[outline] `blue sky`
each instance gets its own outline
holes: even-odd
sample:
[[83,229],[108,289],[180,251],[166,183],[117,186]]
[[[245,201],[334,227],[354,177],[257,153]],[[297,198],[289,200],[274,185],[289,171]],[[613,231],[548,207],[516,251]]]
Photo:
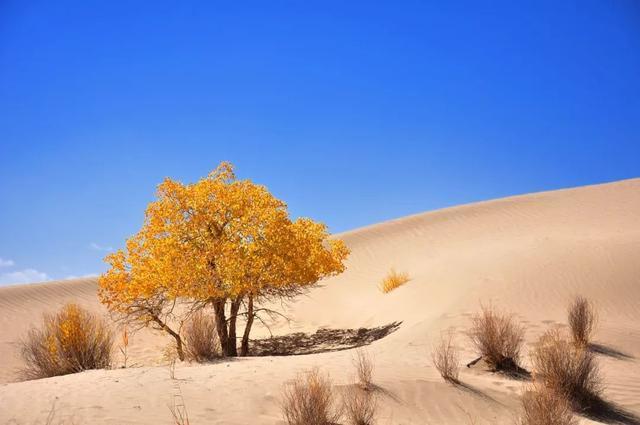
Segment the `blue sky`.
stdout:
[[521,193],[640,177],[640,6],[636,0],[599,1],[451,2],[190,2],[119,2],[15,1],[0,2],[0,283],[23,282],[103,272],[102,257],[140,227],[145,207],[163,176],[190,182],[206,174],[222,160],[233,161],[239,175],[264,184],[289,204],[291,213],[323,220],[336,232],[431,209]]

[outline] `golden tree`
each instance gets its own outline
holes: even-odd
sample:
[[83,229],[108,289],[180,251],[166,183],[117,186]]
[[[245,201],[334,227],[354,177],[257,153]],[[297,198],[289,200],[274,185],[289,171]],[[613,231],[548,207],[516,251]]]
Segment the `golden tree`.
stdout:
[[[100,299],[113,312],[119,313],[122,319],[165,331],[175,338],[178,355],[183,358],[180,330],[171,327],[171,323],[184,318],[185,314],[209,306],[213,308],[219,339],[224,354],[236,357],[236,323],[239,316],[246,315],[246,326],[242,337],[241,354],[246,355],[253,320],[262,309],[257,304],[269,299],[292,297],[315,285],[322,278],[343,272],[349,251],[342,241],[330,238],[325,225],[304,218],[291,221],[285,203],[277,199],[263,186],[235,178],[231,164],[223,163],[207,177],[193,184],[183,184],[167,178],[158,187],[156,200],[147,207],[143,228],[127,241],[126,250],[121,250],[105,258],[111,267],[100,279]],[[187,302],[190,308],[175,308]]]

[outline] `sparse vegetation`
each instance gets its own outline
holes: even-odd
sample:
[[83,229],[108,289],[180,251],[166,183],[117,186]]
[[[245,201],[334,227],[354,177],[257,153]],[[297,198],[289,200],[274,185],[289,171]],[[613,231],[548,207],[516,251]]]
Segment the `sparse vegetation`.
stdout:
[[458,382],[459,369],[459,361],[458,354],[453,341],[453,332],[449,332],[445,334],[441,334],[440,342],[432,350],[432,362],[441,375],[444,380],[449,382],[456,383]]
[[121,337],[121,341],[119,347],[119,349],[122,355],[123,359],[123,368],[127,368],[128,358],[129,335],[126,325],[125,325],[122,330]]
[[281,406],[284,419],[288,425],[325,425],[334,424],[338,422],[341,416],[340,410],[336,403],[333,391],[331,379],[320,374],[319,369],[313,369],[310,371],[299,375],[291,382],[285,385],[282,406]]
[[170,379],[175,380],[175,370],[176,364],[178,357],[177,353],[173,344],[169,344],[164,347],[163,354],[163,359],[165,362],[169,373]]
[[492,367],[496,370],[513,370],[519,368],[520,353],[524,338],[524,330],[515,320],[513,316],[496,311],[492,306],[483,306],[481,313],[473,317],[472,322],[472,328],[469,334],[470,339],[484,360]]
[[384,278],[381,283],[380,288],[382,292],[387,293],[399,287],[404,284],[410,280],[409,274],[405,272],[397,272],[393,267]]
[[184,327],[184,341],[186,345],[186,357],[190,360],[201,362],[210,361],[221,356],[220,347],[214,319],[210,316],[205,314],[201,311],[197,311],[189,320]]
[[112,359],[113,335],[104,320],[74,304],[67,304],[56,314],[44,316],[42,326],[38,328],[31,328],[26,337],[21,343],[21,356],[25,364],[21,374],[25,379],[34,379],[69,374],[91,369],[110,368]]
[[181,389],[178,383],[177,386],[177,393],[173,397],[173,404],[168,407],[171,413],[174,425],[190,425],[190,422],[186,405],[183,398]]
[[366,391],[369,391],[373,389],[373,374],[374,366],[370,356],[364,349],[360,348],[356,350],[356,353],[353,361],[356,369],[357,374],[358,382],[361,388]]
[[347,422],[350,425],[373,425],[375,422],[375,417],[377,405],[376,397],[372,391],[367,391],[360,388],[356,387],[346,391],[343,395],[344,410]]
[[522,395],[522,410],[519,425],[577,425],[578,423],[573,414],[570,406],[566,399],[555,392],[541,385],[535,385]]
[[585,347],[589,344],[592,334],[595,330],[597,322],[597,315],[594,305],[588,300],[581,296],[577,296],[568,309],[568,321],[574,344]]
[[587,408],[601,394],[602,386],[598,366],[594,354],[583,347],[577,347],[572,344],[556,329],[552,329],[543,335],[532,354],[535,380],[554,393],[568,401],[575,409]]

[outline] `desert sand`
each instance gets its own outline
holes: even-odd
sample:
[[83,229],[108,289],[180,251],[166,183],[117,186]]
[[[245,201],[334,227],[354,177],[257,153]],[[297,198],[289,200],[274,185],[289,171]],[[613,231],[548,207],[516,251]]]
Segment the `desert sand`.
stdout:
[[[419,214],[336,235],[352,249],[345,274],[323,281],[321,286],[283,309],[292,321],[278,320],[270,324],[275,336],[299,332],[315,333],[319,329],[346,329],[373,328],[400,322],[398,328],[365,347],[375,361],[374,381],[379,387],[379,424],[512,424],[519,411],[519,396],[527,383],[476,367],[461,368],[462,387],[445,383],[431,364],[430,349],[442,331],[453,329],[463,364],[477,358],[465,333],[473,315],[483,302],[512,313],[526,326],[525,368],[531,367],[526,351],[547,328],[566,325],[566,304],[579,293],[596,303],[600,318],[595,340],[601,352],[598,356],[606,386],[605,398],[619,408],[609,414],[608,422],[637,423],[640,407],[640,178],[606,184],[512,197]],[[169,407],[181,392],[192,424],[283,424],[279,406],[283,384],[298,372],[316,366],[331,376],[338,391],[353,383],[352,349],[303,355],[242,358],[202,365],[185,363],[177,365],[174,380],[162,359],[162,349],[170,340],[145,330],[135,335],[129,348],[131,368],[91,371],[73,375],[16,383],[16,371],[20,366],[16,341],[45,313],[71,300],[101,314],[107,314],[96,298],[96,279],[84,279],[0,288],[0,424],[41,424],[54,408],[54,423],[95,424],[172,424]],[[385,295],[377,287],[391,266],[410,274],[410,282]],[[258,323],[254,337],[270,335]],[[336,347],[329,344],[312,348],[317,351]],[[581,423],[594,423],[591,419],[581,418]]]

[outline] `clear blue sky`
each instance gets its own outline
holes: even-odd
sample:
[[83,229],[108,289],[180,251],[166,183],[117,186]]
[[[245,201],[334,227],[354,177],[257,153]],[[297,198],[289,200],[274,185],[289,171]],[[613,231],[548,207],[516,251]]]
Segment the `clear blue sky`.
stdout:
[[124,239],[139,228],[146,204],[153,198],[155,186],[165,175],[189,182],[205,175],[223,159],[235,163],[238,175],[264,184],[289,204],[291,213],[323,220],[336,232],[431,209],[521,193],[610,181],[640,176],[640,4],[636,0],[566,1],[441,2],[264,1],[258,2],[90,2],[2,0],[0,10],[0,283],[61,278],[102,272],[104,251],[122,246]]

